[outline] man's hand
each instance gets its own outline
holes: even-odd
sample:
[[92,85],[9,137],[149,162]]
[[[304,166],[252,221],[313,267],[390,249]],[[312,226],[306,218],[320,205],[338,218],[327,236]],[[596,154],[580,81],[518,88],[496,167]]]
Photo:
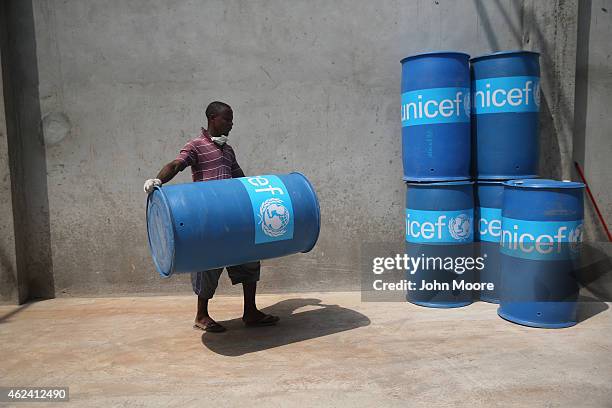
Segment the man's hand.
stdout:
[[149,194],[153,191],[155,186],[161,186],[163,182],[159,179],[149,179],[145,181],[144,186],[144,191],[148,194]]

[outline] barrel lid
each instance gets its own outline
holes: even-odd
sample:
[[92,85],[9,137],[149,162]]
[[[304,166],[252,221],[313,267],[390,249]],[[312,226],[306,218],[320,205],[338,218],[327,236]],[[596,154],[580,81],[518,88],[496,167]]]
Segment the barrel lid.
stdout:
[[569,189],[584,188],[585,185],[583,183],[566,180],[561,181],[557,180],[545,179],[521,179],[517,180],[510,180],[503,183],[506,186],[512,187],[527,188],[537,188],[560,189]]
[[483,55],[477,56],[471,59],[470,62],[476,62],[485,59],[491,58],[502,57],[515,54],[532,54],[538,56],[541,54],[539,53],[534,51],[522,50],[509,50],[507,51],[500,51]]
[[467,180],[462,180],[460,181],[451,181],[429,182],[406,182],[406,185],[415,186],[429,187],[434,186],[443,186],[466,185],[473,185],[475,181]]
[[454,51],[431,51],[433,52],[428,52],[411,55],[404,58],[400,61],[400,63],[404,63],[406,61],[411,59],[415,59],[421,57],[440,55],[453,55],[466,56],[469,60],[470,56],[470,55],[462,52]]
[[154,264],[159,274],[163,277],[169,277],[173,272],[174,266],[175,244],[174,236],[175,236],[173,217],[165,194],[162,187],[156,187],[154,191],[148,196],[147,207],[147,225],[148,241]]
[[301,252],[306,253],[312,250],[316,244],[317,241],[320,234],[320,206],[317,194],[313,186],[308,179],[303,173],[299,172],[293,172],[290,174],[295,174],[302,177],[306,185],[310,190],[310,191],[313,196],[314,200],[316,203],[316,226],[317,232],[312,244],[305,250]]

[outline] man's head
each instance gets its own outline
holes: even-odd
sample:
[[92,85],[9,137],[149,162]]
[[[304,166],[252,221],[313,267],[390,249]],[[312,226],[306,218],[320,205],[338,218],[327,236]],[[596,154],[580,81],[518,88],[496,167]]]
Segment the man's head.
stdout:
[[218,101],[214,101],[208,105],[205,112],[208,122],[208,132],[211,137],[217,137],[223,135],[228,135],[232,128],[233,124],[233,112],[231,108],[228,104]]

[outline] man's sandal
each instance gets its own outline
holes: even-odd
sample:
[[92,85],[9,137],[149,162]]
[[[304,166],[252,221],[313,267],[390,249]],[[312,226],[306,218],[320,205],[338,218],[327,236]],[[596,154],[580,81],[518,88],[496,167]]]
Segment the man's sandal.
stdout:
[[202,330],[206,332],[217,333],[225,332],[227,329],[223,326],[218,323],[213,321],[208,323],[204,324],[197,322],[194,324],[193,328],[196,329]]
[[280,319],[278,316],[268,315],[266,315],[260,319],[259,320],[250,322],[243,319],[245,326],[250,327],[254,327],[271,326],[276,324]]

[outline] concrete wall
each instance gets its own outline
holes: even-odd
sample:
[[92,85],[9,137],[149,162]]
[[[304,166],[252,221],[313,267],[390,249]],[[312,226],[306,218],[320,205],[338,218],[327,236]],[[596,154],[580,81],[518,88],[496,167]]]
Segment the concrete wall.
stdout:
[[[0,202],[0,219],[3,221],[0,224],[0,302],[7,302],[14,303],[18,301],[17,280],[17,269],[16,264],[13,213],[11,186],[11,180],[9,164],[8,137],[7,138],[4,96],[2,81],[0,81],[0,173],[2,176],[0,179],[0,197],[4,197]],[[2,56],[0,51],[0,78],[2,78]],[[0,6],[0,22],[4,21],[2,17],[2,10]]]
[[[578,25],[578,44],[576,62],[575,124],[573,158],[582,167],[591,190],[609,230],[612,228],[612,192],[610,178],[610,157],[612,157],[612,118],[609,113],[610,100],[612,93],[612,45],[609,40],[612,34],[612,1],[594,0],[580,1]],[[588,197],[585,201],[585,218],[591,227],[586,232],[589,243],[586,247],[587,256],[583,258],[585,275],[591,283],[586,287],[594,294],[603,299],[612,299],[612,244],[608,241],[603,224],[598,217],[591,201]]]
[[572,158],[573,140],[575,79],[576,63],[578,1],[555,0],[551,1],[527,0],[524,4],[523,15],[524,23],[523,40],[524,48],[540,52],[541,78],[540,131],[540,176],[555,179],[572,179]]
[[[524,48],[543,51],[543,174],[562,178],[571,173],[573,94],[577,1],[398,1],[237,1],[132,1],[34,0],[34,14],[40,84],[40,106],[45,139],[51,242],[56,291],[60,295],[189,291],[187,275],[161,280],[155,273],[146,247],[144,179],[154,176],[203,125],[203,109],[210,100],[223,100],[234,106],[235,124],[230,141],[246,174],[301,171],[311,179],[320,197],[323,223],[319,243],[312,252],[265,262],[261,286],[264,291],[357,289],[359,285],[359,255],[363,241],[402,241],[403,235],[404,187],[402,181],[399,109],[400,59],[409,54],[436,49],[457,49],[476,55],[498,50]],[[173,182],[190,182],[189,169]],[[224,281],[219,291],[235,293]]]
[[11,195],[2,201],[10,201],[11,211],[8,203],[4,204],[6,211],[3,215],[8,218],[3,224],[6,234],[3,238],[9,247],[7,255],[8,265],[12,263],[12,245],[14,241],[14,255],[16,270],[17,299],[20,303],[36,298],[49,298],[54,296],[53,275],[50,241],[49,215],[46,166],[46,155],[41,124],[35,31],[34,26],[32,5],[30,1],[8,0],[0,3],[2,23],[0,27],[0,47],[2,55],[2,71],[6,133],[6,143],[10,173],[5,175],[4,182],[11,185]]
[[[608,228],[612,230],[612,192],[610,178],[611,170],[610,159],[612,155],[612,118],[609,107],[612,90],[612,44],[609,40],[612,36],[612,1],[597,0],[583,2],[581,6],[579,40],[580,45],[577,56],[576,123],[575,130],[577,143],[574,149],[574,158],[582,167],[595,199],[604,218],[607,222]],[[591,203],[587,201],[587,213],[594,225],[590,232],[590,238],[595,241],[607,241],[604,231]]]

